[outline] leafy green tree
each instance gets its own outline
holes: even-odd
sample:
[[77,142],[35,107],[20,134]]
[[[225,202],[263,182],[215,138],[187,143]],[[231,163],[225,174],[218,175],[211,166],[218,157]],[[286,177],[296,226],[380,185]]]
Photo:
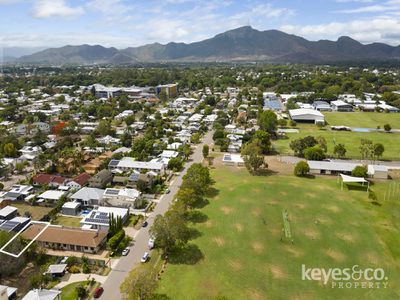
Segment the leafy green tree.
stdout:
[[372,157],[374,153],[374,146],[372,141],[367,139],[362,139],[360,145],[360,153],[363,159],[367,159],[372,158]]
[[344,145],[342,144],[336,144],[334,148],[333,152],[336,156],[340,158],[344,158],[346,154],[347,151]]
[[265,131],[261,130],[257,130],[254,134],[252,138],[252,140],[256,140],[256,141],[261,149],[262,153],[265,154],[269,154],[271,151],[272,146],[270,138],[270,135]]
[[322,150],[320,146],[312,146],[314,147],[310,147],[304,150],[304,157],[308,160],[312,160],[321,161],[321,160],[325,159],[325,154],[323,150]]
[[356,166],[352,171],[352,173],[351,171],[352,176],[356,177],[360,177],[365,178],[367,177],[367,167],[365,166]]
[[303,176],[309,173],[310,169],[310,168],[307,162],[303,161],[301,161],[297,163],[294,169],[294,175],[299,176]]
[[168,162],[168,169],[173,170],[176,172],[181,170],[183,168],[183,164],[182,160],[178,157],[174,158],[171,158]]
[[277,120],[277,115],[271,110],[267,110],[260,113],[259,114],[258,120],[258,124],[262,130],[263,130],[269,133],[270,134],[275,134],[275,133],[277,126],[278,121]]
[[325,152],[323,153],[327,153],[327,143],[325,138],[321,136],[318,136],[316,139],[318,143],[318,146]]
[[202,153],[204,158],[207,158],[209,154],[209,147],[206,143],[205,145],[203,145]]
[[265,164],[264,160],[264,156],[262,155],[262,151],[259,145],[258,141],[254,140],[244,145],[241,151],[241,154],[244,160],[247,169],[251,172],[255,172],[259,170],[261,166]]
[[183,177],[183,182],[180,188],[192,188],[199,196],[204,196],[208,190],[212,182],[210,173],[208,168],[204,166],[200,163],[193,163],[187,171],[187,173]]
[[318,144],[318,141],[312,136],[305,136],[307,137],[297,139],[290,142],[289,147],[293,150],[295,155],[298,156],[303,157],[305,149],[312,147]]
[[126,295],[126,300],[141,300],[154,299],[155,293],[158,286],[158,282],[156,276],[152,272],[152,270],[146,269],[138,269],[138,268],[131,271],[124,281],[120,288],[122,293]]
[[3,150],[4,148],[3,152],[4,150],[4,155],[7,157],[16,157],[17,155],[17,151],[13,143],[7,143],[6,145],[5,143]]
[[381,143],[377,143],[375,144],[374,145],[374,156],[378,158],[380,158],[383,154],[385,149],[384,147]]
[[392,128],[390,124],[385,124],[384,126],[384,130],[387,132],[391,132]]

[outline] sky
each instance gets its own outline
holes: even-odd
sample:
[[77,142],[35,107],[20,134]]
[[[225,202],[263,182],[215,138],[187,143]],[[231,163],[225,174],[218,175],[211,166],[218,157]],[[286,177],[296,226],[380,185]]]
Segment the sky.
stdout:
[[363,43],[382,42],[394,45],[400,45],[400,0],[222,0],[50,0],[0,0],[0,48],[19,47],[17,48],[56,47],[65,45],[98,44],[108,47],[124,48],[157,42],[164,43],[173,42],[191,42],[209,38],[224,31],[247,25],[259,30],[277,29],[313,40],[325,39],[336,40],[339,36],[347,35]]

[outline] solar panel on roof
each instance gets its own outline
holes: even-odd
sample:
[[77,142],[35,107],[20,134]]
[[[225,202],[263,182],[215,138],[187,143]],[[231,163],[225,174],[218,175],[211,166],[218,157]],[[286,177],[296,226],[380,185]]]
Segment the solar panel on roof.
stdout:
[[119,162],[119,160],[112,160],[109,162],[109,166],[117,166]]
[[105,194],[112,195],[117,195],[119,194],[119,190],[111,189],[107,189],[105,192]]
[[224,159],[226,161],[230,161],[231,159],[231,157],[229,156],[225,156]]
[[20,224],[18,222],[8,221],[7,221],[5,222],[4,223],[0,225],[0,229],[3,230],[7,231],[11,231]]

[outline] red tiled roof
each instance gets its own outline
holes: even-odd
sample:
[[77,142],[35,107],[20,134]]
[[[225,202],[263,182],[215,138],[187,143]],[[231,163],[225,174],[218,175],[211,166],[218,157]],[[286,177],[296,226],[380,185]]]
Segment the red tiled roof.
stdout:
[[34,183],[39,184],[49,184],[53,183],[62,184],[66,181],[66,178],[63,177],[58,175],[42,174],[36,174],[32,179]]
[[74,181],[80,185],[82,186],[86,184],[89,180],[92,177],[87,173],[83,173],[79,175],[74,178],[73,181]]

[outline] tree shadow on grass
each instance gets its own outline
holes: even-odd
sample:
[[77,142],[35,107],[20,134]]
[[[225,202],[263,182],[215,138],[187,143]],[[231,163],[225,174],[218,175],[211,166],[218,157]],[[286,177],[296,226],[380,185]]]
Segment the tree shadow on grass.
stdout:
[[171,300],[173,299],[168,296],[169,295],[163,294],[153,294],[151,297],[152,300]]
[[187,215],[188,221],[189,221],[193,223],[203,223],[207,221],[209,219],[207,215],[198,210],[195,210],[188,212],[188,217]]
[[192,240],[197,238],[203,235],[202,234],[199,230],[198,230],[194,228],[189,228],[189,230],[188,234],[189,240]]
[[216,197],[219,193],[220,191],[217,189],[213,187],[210,187],[207,192],[206,195],[207,196],[205,197],[212,198]]
[[197,263],[204,258],[204,256],[200,249],[199,249],[197,245],[193,244],[187,244],[183,246],[178,248],[178,246],[169,256],[169,260],[168,258],[169,263],[174,264],[180,264],[193,265]]
[[254,171],[253,170],[252,175],[259,176],[271,176],[277,174],[278,172],[268,169],[259,169],[261,170]]
[[196,202],[194,206],[194,208],[198,208],[199,209],[203,208],[209,204],[210,203],[209,200],[204,198],[205,199],[202,199]]
[[361,185],[347,184],[347,189],[350,191],[358,191],[367,192],[367,187],[368,189],[367,185]]

